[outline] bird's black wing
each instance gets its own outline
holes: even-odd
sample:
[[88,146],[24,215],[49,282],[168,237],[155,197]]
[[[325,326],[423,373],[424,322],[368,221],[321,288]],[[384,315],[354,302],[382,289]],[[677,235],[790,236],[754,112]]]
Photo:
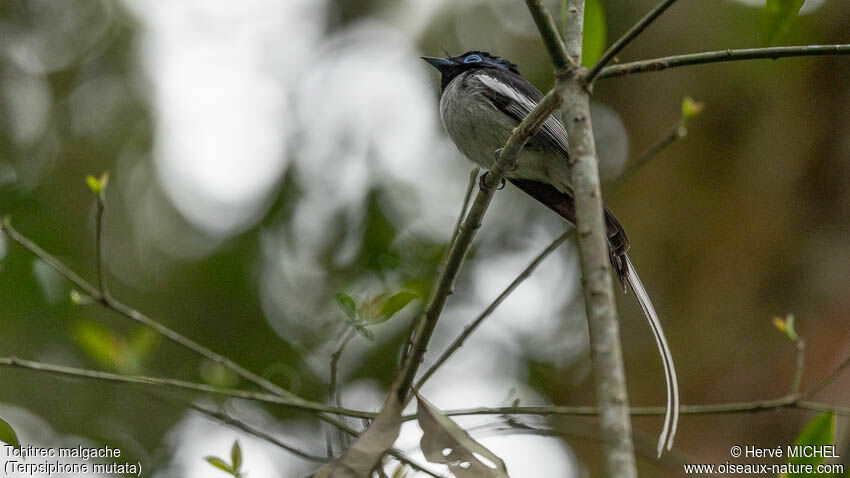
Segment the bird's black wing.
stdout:
[[[571,223],[576,225],[576,213],[574,200],[572,195],[560,191],[548,184],[532,180],[509,178],[508,180],[518,188]],[[624,228],[609,208],[603,204],[607,235],[612,264],[619,280],[624,287],[629,272],[625,257],[630,244]]]
[[[498,109],[518,122],[523,120],[543,97],[542,93],[522,77],[512,72],[499,69],[483,69],[475,73],[478,79],[486,88],[484,92],[485,97]],[[569,147],[565,128],[557,118],[550,115],[532,139],[531,145],[539,144],[542,148],[547,148],[560,152],[565,159],[569,157]]]
[[[496,108],[519,122],[523,120],[543,97],[540,91],[520,76],[508,71],[497,69],[483,69],[476,73],[476,78],[485,86],[484,95]],[[573,195],[560,191],[550,184],[525,179],[509,178],[511,183],[573,224],[577,223]],[[604,213],[612,264],[622,285],[624,285],[628,274],[628,267],[625,261],[625,254],[629,247],[629,241],[624,229],[611,211],[604,205]],[[547,150],[558,151],[565,160],[570,157],[566,129],[554,116],[550,116],[544,123],[532,139],[527,147],[539,146]]]

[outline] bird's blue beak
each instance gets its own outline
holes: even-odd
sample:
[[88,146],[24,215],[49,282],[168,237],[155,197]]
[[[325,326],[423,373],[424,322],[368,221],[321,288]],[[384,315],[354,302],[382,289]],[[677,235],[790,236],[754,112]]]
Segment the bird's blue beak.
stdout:
[[440,70],[443,68],[455,65],[455,62],[449,59],[434,57],[427,57],[423,56],[422,59],[438,70]]

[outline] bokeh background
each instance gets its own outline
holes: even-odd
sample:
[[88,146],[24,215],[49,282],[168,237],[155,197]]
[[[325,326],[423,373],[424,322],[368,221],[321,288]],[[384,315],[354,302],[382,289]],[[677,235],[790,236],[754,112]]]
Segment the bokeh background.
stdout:
[[[330,356],[348,327],[333,295],[342,292],[360,300],[404,290],[426,295],[460,206],[470,169],[444,134],[438,118],[436,75],[417,57],[482,49],[512,59],[541,90],[552,84],[551,67],[524,3],[506,0],[315,0],[179,1],[5,0],[0,6],[0,215],[85,277],[95,280],[94,202],[83,178],[110,171],[104,238],[108,283],[115,297],[308,399],[326,400]],[[593,117],[607,181],[678,122],[681,98],[691,96],[707,105],[684,139],[666,150],[606,199],[631,234],[632,257],[663,319],[679,373],[684,404],[756,400],[786,394],[794,368],[794,346],[771,325],[771,317],[793,313],[808,344],[803,389],[817,382],[850,353],[850,59],[829,57],[708,65],[597,82]],[[239,437],[251,477],[302,476],[314,465],[190,410],[186,402],[218,408],[306,450],[323,455],[327,430],[307,414],[252,404],[3,369],[0,373],[0,413],[27,443],[43,446],[110,444],[142,463],[145,477],[224,477],[201,458],[225,454]],[[591,404],[593,386],[574,244],[568,243],[542,264],[421,392],[440,408],[524,404]],[[72,305],[70,283],[8,239],[0,236],[0,354],[66,365],[248,387],[221,369],[95,305]],[[494,201],[431,346],[425,365],[565,227],[557,216],[508,187]],[[513,476],[600,476],[601,458],[595,420],[480,417],[459,421],[506,461]],[[662,463],[651,458],[660,417],[634,419],[641,474],[678,477],[681,462],[726,462],[730,445],[789,445],[813,413],[788,410],[755,414],[682,418],[675,450]],[[759,45],[760,1],[679,2],[619,57],[623,61],[690,52]],[[386,323],[373,327],[374,341],[355,337],[340,361],[343,402],[351,408],[377,409],[395,371],[398,352],[422,300],[416,300]],[[652,337],[631,298],[620,295],[621,328],[632,405],[663,405],[665,381]],[[782,44],[848,43],[850,3],[809,0]],[[624,32],[654,1],[603,1],[609,40]],[[847,406],[850,377],[841,378],[815,398]],[[397,445],[415,455],[420,429],[410,422]],[[850,458],[845,420],[838,420],[840,454]]]

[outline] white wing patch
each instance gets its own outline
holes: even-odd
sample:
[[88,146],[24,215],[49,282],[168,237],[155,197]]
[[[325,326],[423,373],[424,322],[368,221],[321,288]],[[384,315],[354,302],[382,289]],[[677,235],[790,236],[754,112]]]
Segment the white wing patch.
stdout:
[[479,74],[475,76],[484,86],[516,102],[521,109],[525,110],[525,116],[536,106],[536,102],[521,93],[515,89],[504,83],[497,78],[486,74]]

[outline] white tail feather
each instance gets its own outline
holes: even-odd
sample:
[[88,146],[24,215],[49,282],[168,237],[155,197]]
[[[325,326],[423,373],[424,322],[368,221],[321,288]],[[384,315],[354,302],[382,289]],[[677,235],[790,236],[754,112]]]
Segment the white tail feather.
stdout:
[[628,268],[627,280],[647,320],[655,338],[663,363],[667,388],[667,403],[664,423],[657,447],[658,456],[660,456],[666,444],[667,451],[672,448],[673,443],[677,428],[679,413],[679,396],[677,376],[671,353],[661,323],[649,297],[641,282],[635,268],[626,254],[625,258]]

